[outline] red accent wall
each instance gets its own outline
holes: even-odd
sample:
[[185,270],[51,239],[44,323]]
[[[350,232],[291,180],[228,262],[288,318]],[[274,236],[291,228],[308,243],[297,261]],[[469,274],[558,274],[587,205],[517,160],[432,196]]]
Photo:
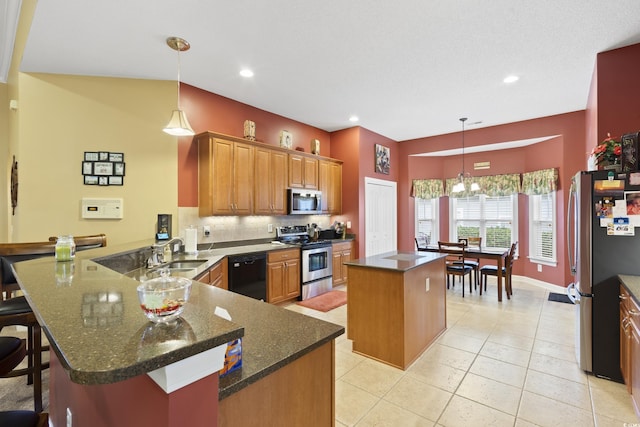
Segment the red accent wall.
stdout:
[[[279,135],[281,130],[287,130],[293,134],[293,148],[302,147],[306,153],[310,152],[310,140],[315,139],[321,140],[321,155],[331,157],[331,134],[320,129],[232,100],[182,83],[180,105],[185,112],[192,127],[196,133],[211,131],[238,137],[244,137],[244,120],[253,120],[256,125],[256,140],[271,145],[279,145]],[[197,152],[197,147],[192,137],[181,137],[178,141],[178,207],[198,207]]]
[[[486,128],[466,130],[465,147],[555,135],[551,141],[517,149],[465,155],[465,170],[473,174],[519,173],[550,167],[559,167],[558,216],[558,265],[556,269],[544,267],[541,274],[526,258],[528,245],[526,236],[519,236],[521,258],[516,267],[516,274],[521,274],[563,286],[571,281],[564,239],[564,218],[566,214],[566,188],[571,176],[580,170],[586,169],[588,152],[610,132],[615,137],[640,129],[640,111],[634,104],[640,96],[640,80],[636,77],[640,65],[640,44],[598,54],[585,110]],[[294,133],[294,145],[308,149],[310,139],[320,139],[323,154],[343,161],[343,215],[335,218],[352,221],[351,233],[356,233],[359,253],[364,253],[364,176],[398,181],[398,250],[414,250],[414,206],[410,194],[412,179],[453,177],[461,170],[460,156],[435,159],[409,156],[417,153],[443,150],[461,146],[461,134],[457,133],[397,142],[360,127],[356,127],[331,133],[186,85],[182,85],[181,102],[196,133],[208,130],[242,137],[244,119],[256,121],[257,139],[277,146],[280,130],[286,129]],[[190,138],[180,138],[178,148],[179,206],[197,206],[197,153]],[[391,148],[391,175],[375,174],[373,147],[376,142]],[[441,235],[447,235],[448,209],[441,208]],[[472,164],[480,161],[491,161],[491,169],[487,171],[473,171]],[[526,197],[520,196],[520,215],[527,211]],[[528,219],[521,216],[520,221]]]
[[49,412],[50,422],[56,426],[66,426],[66,409],[71,408],[73,425],[77,426],[110,427],[114,426],[127,427],[151,426],[158,427],[174,427],[204,425],[215,427],[217,423],[218,405],[218,373],[213,374],[171,393],[167,394],[149,377],[145,374],[113,384],[97,385],[81,385],[72,382],[53,351],[50,356],[50,397]]
[[[527,232],[528,210],[527,197],[520,195],[518,204],[520,233],[518,239],[520,257],[514,266],[514,273],[564,286],[571,281],[566,252],[564,220],[566,209],[566,184],[574,173],[586,168],[586,156],[584,152],[585,124],[585,111],[581,111],[503,125],[465,131],[465,148],[476,146],[548,136],[550,140],[525,147],[477,153],[465,153],[465,171],[474,176],[520,173],[550,168],[559,168],[558,210],[557,249],[558,267],[543,266],[543,272],[537,272],[537,265],[528,261],[528,237]],[[400,142],[400,158],[406,160],[406,166],[401,166],[401,170],[407,170],[406,178],[401,178],[399,205],[399,250],[411,250],[415,247],[414,236],[415,213],[413,201],[410,196],[410,187],[412,179],[438,178],[443,179],[455,177],[462,169],[462,155],[435,158],[409,156],[416,153],[437,151],[461,147],[461,132]],[[440,203],[440,237],[445,240],[449,235],[449,220],[448,197],[444,196]],[[491,169],[474,171],[473,163],[491,161]]]
[[[363,128],[359,128],[359,148],[360,152],[359,161],[359,171],[358,182],[360,195],[359,200],[359,226],[356,232],[358,236],[365,236],[365,205],[364,194],[365,186],[364,181],[366,177],[398,182],[401,174],[402,161],[398,149],[398,143],[390,139]],[[381,173],[375,172],[375,144],[380,144],[390,149],[390,172],[388,175]],[[357,243],[360,253],[363,257],[366,252],[366,238],[360,238]],[[398,195],[398,205],[400,199]]]
[[354,127],[331,133],[331,149],[332,157],[343,161],[342,174],[342,204],[343,212],[341,216],[336,217],[336,220],[345,221],[351,221],[351,228],[346,231],[349,233],[356,234],[356,240],[354,252],[351,256],[356,260],[359,256],[358,248],[361,235],[359,231],[360,225],[360,205],[364,198],[364,194],[361,194],[359,177],[360,149],[359,141],[360,137],[360,127]]
[[597,128],[595,132],[597,139],[592,146],[606,138],[608,132],[615,137],[640,130],[640,109],[637,104],[640,97],[640,44],[603,52],[597,55],[597,96],[595,100],[597,104]]

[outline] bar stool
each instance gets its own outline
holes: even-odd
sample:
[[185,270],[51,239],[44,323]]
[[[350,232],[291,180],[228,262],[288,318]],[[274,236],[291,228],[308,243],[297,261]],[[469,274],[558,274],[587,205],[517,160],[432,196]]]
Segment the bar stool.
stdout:
[[[15,369],[27,355],[27,351],[24,340],[14,337],[6,337],[4,336],[0,338],[0,375],[4,375]],[[43,427],[48,425],[48,413],[38,413],[34,411],[20,410],[14,410],[10,411],[0,411],[0,426],[25,427]]]
[[[34,398],[34,410],[38,413],[42,411],[42,392],[41,371],[49,367],[49,362],[42,363],[42,351],[47,351],[50,347],[42,345],[41,328],[32,310],[24,296],[15,296],[15,290],[19,289],[16,279],[13,274],[12,263],[54,255],[57,237],[52,237],[48,241],[42,242],[8,243],[0,245],[0,264],[1,292],[13,297],[4,300],[0,299],[0,330],[5,326],[19,325],[27,327],[27,352],[28,364],[27,368],[13,370],[0,376],[13,377],[27,375],[27,384],[33,384]],[[106,246],[106,234],[98,234],[96,235],[78,236],[77,251],[98,247]]]

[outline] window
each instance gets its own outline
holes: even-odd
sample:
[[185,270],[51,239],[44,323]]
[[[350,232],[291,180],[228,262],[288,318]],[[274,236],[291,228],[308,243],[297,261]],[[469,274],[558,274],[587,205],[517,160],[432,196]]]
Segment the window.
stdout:
[[439,225],[438,220],[439,200],[438,198],[426,199],[415,198],[415,213],[416,223],[415,227],[416,233],[416,237],[421,235],[425,236],[427,240],[427,244],[436,244],[439,239]]
[[557,266],[556,249],[556,228],[555,219],[556,193],[552,192],[546,194],[529,196],[529,216],[530,220],[529,229],[529,256],[532,262]]
[[463,198],[450,198],[451,225],[450,234],[452,240],[467,237],[482,237],[482,247],[509,249],[518,234],[517,219],[517,194],[512,195],[492,197],[481,195]]

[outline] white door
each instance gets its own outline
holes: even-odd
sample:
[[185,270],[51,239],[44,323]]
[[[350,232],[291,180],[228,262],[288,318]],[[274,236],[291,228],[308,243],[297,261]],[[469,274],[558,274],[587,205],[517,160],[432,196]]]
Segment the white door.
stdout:
[[386,252],[397,250],[397,183],[392,181],[381,180],[373,178],[365,177],[365,221],[366,257]]

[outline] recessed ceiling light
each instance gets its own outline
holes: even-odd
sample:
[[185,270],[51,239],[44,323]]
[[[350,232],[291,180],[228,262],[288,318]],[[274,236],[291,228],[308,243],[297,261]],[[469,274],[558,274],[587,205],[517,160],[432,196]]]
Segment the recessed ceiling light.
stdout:
[[358,117],[354,115],[355,116],[351,116],[349,119],[349,121],[353,122],[357,122],[359,119]]
[[509,83],[513,83],[519,80],[519,77],[515,75],[511,75],[504,78],[503,82],[508,84]]
[[247,78],[255,76],[252,70],[248,69],[244,69],[240,71],[240,75]]

